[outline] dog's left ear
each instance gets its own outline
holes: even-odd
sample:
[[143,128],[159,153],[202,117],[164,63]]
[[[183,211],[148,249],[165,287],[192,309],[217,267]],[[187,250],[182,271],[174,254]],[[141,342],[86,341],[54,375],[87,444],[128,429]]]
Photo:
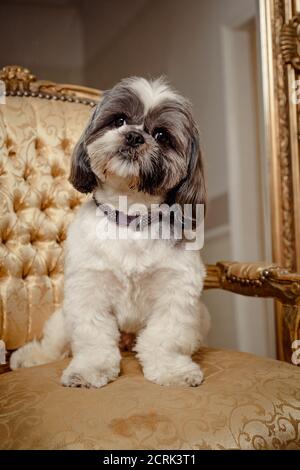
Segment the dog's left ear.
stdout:
[[186,177],[182,180],[176,189],[175,202],[183,206],[185,204],[191,204],[193,207],[193,213],[195,213],[196,204],[204,204],[204,210],[206,206],[206,190],[202,157],[200,147],[200,142],[198,130],[195,124],[193,124],[191,130],[188,146],[187,157],[188,165]]

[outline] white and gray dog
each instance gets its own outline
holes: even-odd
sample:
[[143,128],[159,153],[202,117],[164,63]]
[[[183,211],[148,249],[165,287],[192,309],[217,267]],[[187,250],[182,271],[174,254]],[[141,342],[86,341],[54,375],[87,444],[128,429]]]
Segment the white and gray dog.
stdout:
[[[96,107],[82,136],[73,153],[70,181],[76,189],[84,193],[93,193],[93,197],[83,204],[69,228],[66,249],[64,298],[63,306],[51,316],[45,326],[43,339],[26,344],[11,356],[11,368],[28,367],[53,361],[72,353],[72,360],[64,371],[60,382],[66,386],[101,387],[118,377],[120,370],[120,358],[119,343],[121,331],[136,334],[135,350],[147,379],[161,385],[199,385],[203,379],[203,373],[191,356],[204,341],[209,329],[209,314],[200,300],[205,270],[198,250],[186,250],[182,242],[173,239],[143,237],[143,233],[152,222],[148,209],[153,205],[191,204],[193,208],[198,204],[205,204],[205,186],[198,134],[189,103],[161,79],[151,81],[134,77],[122,81],[104,94],[103,99]],[[138,215],[148,222],[137,230],[127,226],[136,215],[120,211],[120,196],[126,196],[130,206],[138,204],[141,208]],[[113,239],[105,235],[107,226],[117,225],[120,232],[126,231],[126,236]],[[155,218],[153,225],[161,223],[161,218]]]

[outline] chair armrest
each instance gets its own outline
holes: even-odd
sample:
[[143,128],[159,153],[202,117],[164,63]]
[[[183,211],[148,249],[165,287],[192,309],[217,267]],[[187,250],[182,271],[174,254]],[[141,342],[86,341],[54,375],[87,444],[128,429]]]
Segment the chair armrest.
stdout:
[[291,272],[275,264],[261,262],[257,263],[243,263],[222,261],[214,265],[207,265],[207,276],[205,280],[205,289],[218,288],[247,296],[268,297],[276,298],[284,304],[296,305],[300,300],[300,274]]
[[11,355],[11,351],[7,351],[6,354],[6,363],[4,364],[0,364],[0,375],[7,372],[11,371],[9,364],[10,357]]

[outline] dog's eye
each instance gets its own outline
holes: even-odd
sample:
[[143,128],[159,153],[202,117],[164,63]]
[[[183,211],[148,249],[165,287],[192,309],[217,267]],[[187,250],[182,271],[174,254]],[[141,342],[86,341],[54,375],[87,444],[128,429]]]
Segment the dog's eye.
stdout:
[[117,128],[121,127],[126,124],[126,118],[123,116],[119,116],[115,119],[114,123]]
[[160,143],[165,144],[169,143],[169,136],[168,132],[163,129],[155,129],[153,135],[153,136],[156,141]]

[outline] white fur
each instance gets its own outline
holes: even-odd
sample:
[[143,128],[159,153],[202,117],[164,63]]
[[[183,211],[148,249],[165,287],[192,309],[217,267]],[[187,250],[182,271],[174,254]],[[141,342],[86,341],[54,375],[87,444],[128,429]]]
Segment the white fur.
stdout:
[[199,385],[202,380],[202,373],[198,365],[193,362],[190,356],[203,342],[209,328],[208,312],[199,299],[202,288],[205,271],[198,252],[185,250],[175,246],[172,241],[136,239],[136,233],[132,232],[132,240],[99,240],[96,235],[99,223],[94,202],[89,200],[80,209],[69,229],[66,250],[65,293],[63,309],[56,312],[46,324],[43,341],[28,343],[12,355],[11,362],[12,369],[40,364],[59,359],[64,356],[67,342],[71,344],[73,359],[62,375],[62,384],[70,386],[81,385],[99,387],[117,378],[120,370],[120,353],[118,347],[120,331],[137,333],[136,351],[146,378],[162,385],[178,384]]
[[174,90],[170,89],[167,83],[164,79],[160,78],[153,80],[147,80],[143,78],[138,77],[133,77],[128,80],[128,84],[139,96],[143,103],[145,107],[145,114],[147,114],[149,110],[160,104],[162,102],[169,99],[172,100],[182,100],[182,97],[177,94]]
[[[138,165],[134,162],[124,159],[121,163],[119,158],[114,155],[116,151],[116,141],[122,138],[123,135],[128,127],[127,125],[122,127],[122,131],[119,129],[115,129],[107,131],[105,135],[100,139],[102,140],[97,140],[92,143],[88,145],[88,150],[90,157],[97,157],[97,155],[105,154],[110,157],[105,169],[97,166],[92,168],[102,180],[100,181],[105,181],[105,174],[107,170],[121,177],[125,178],[127,177],[138,176],[139,172]],[[93,158],[92,161],[93,162],[92,166],[97,159]]]

